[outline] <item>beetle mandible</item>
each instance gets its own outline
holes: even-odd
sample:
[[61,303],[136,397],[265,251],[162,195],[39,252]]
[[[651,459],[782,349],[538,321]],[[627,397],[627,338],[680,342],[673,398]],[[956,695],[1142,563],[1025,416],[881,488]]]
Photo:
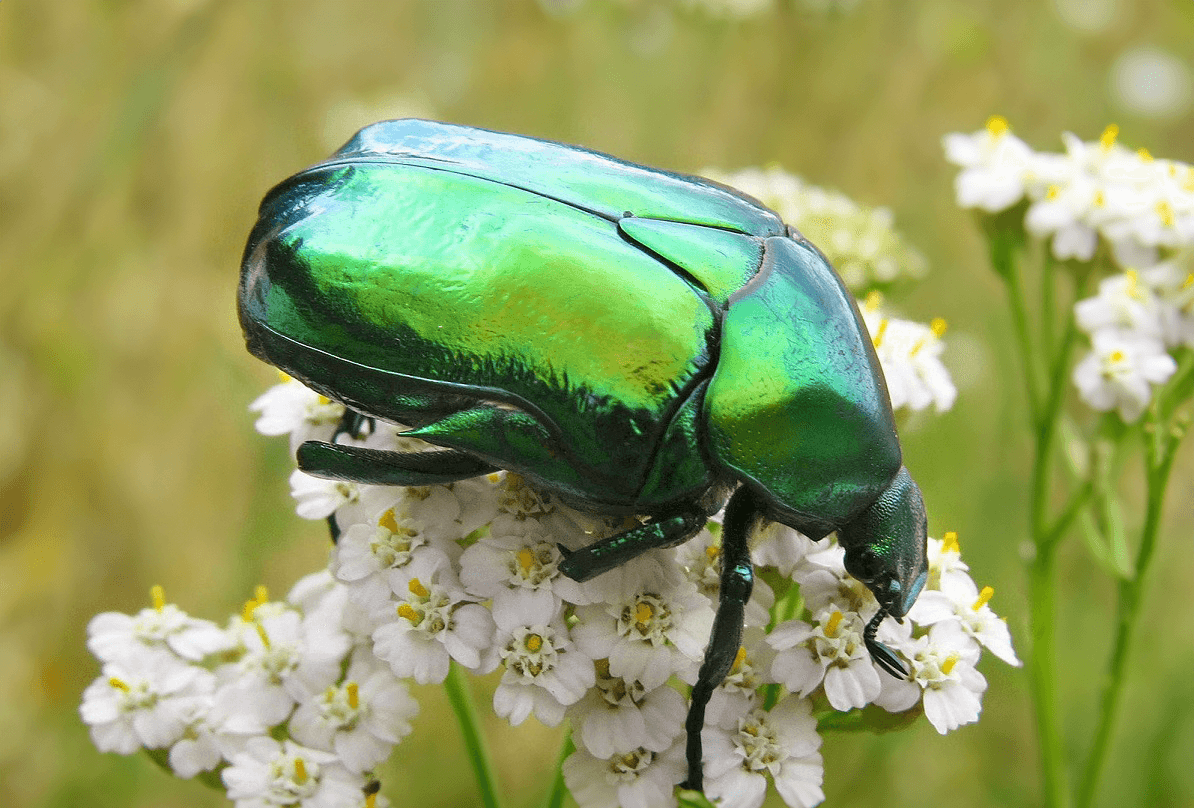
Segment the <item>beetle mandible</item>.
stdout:
[[925,512],[919,489],[904,467],[883,374],[853,298],[820,252],[758,201],[709,180],[643,167],[592,151],[538,139],[422,120],[397,120],[367,126],[330,158],[287,179],[267,193],[245,250],[239,289],[239,314],[249,351],[360,415],[412,426],[406,434],[445,448],[431,453],[387,452],[312,441],[299,448],[299,465],[313,475],[378,484],[425,485],[511,469],[576,508],[641,517],[641,525],[568,554],[560,568],[573,579],[587,580],[648,550],[685,543],[725,505],[720,602],[686,722],[689,788],[702,787],[701,738],[706,701],[732,667],[754,576],[746,541],[761,519],[778,521],[817,540],[836,530],[849,573],[869,586],[880,604],[864,635],[874,662],[894,676],[906,675],[900,659],[874,636],[884,616],[905,616],[927,579]]

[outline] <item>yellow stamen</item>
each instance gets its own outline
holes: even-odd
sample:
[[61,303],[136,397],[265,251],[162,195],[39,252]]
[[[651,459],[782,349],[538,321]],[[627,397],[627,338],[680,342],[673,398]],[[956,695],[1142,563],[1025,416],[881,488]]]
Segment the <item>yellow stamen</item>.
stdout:
[[256,602],[260,605],[269,602],[268,590],[266,586],[261,583],[254,588],[254,595]]
[[278,369],[277,374],[281,382],[285,383],[291,381],[291,377],[283,371],[279,370]]
[[944,675],[948,675],[956,665],[960,658],[960,654],[957,652],[952,652],[942,664],[940,669]]
[[529,573],[535,565],[536,561],[535,555],[531,549],[527,547],[522,547],[516,555],[517,563],[524,573]]
[[491,483],[496,484],[501,480],[501,476],[500,472],[494,472],[487,475],[487,480]]
[[268,636],[263,626],[260,622],[254,622],[254,625],[259,636],[265,648],[269,649],[271,646]]
[[294,782],[301,785],[307,781],[308,777],[304,761],[300,758],[296,758],[294,761],[294,767],[295,773],[294,778]]
[[416,624],[421,620],[421,616],[409,603],[403,602],[397,606],[397,614],[415,624]]
[[877,312],[882,303],[883,299],[882,293],[876,290],[872,290],[867,295],[865,299],[864,306],[865,310],[872,313]]
[[376,808],[376,803],[377,793],[371,793],[366,796],[365,804],[365,808]]
[[1093,201],[1093,205],[1096,207],[1101,208],[1105,207],[1106,203],[1104,194],[1102,190],[1098,190],[1095,194]]
[[828,622],[824,628],[824,635],[831,638],[836,637],[840,624],[843,618],[843,614],[836,609],[830,617]]
[[720,555],[720,547],[716,545],[711,545],[705,549],[708,562],[712,563],[716,561]]
[[1138,149],[1136,153],[1139,158],[1145,162],[1152,162],[1154,158],[1148,150],[1148,149],[1142,147]]
[[732,671],[736,672],[740,670],[747,658],[747,654],[744,647],[740,646],[732,666]]
[[408,588],[411,593],[421,598],[428,598],[430,594],[426,587],[422,584],[418,578],[414,576],[408,584]]
[[1060,194],[1060,190],[1059,186],[1055,185],[1050,185],[1047,190],[1046,195],[1046,199],[1053,200],[1057,198]]
[[990,586],[984,586],[980,593],[978,598],[971,608],[976,612],[990,601],[994,594],[994,589]]
[[879,324],[876,333],[873,338],[873,343],[876,348],[878,348],[882,341],[885,333],[888,327],[888,321],[885,317]]
[[151,597],[154,609],[159,612],[162,612],[166,603],[163,586],[159,585],[155,585],[151,587]]
[[1119,133],[1119,127],[1115,124],[1109,124],[1105,129],[1100,137],[1100,145],[1103,151],[1109,151],[1114,145]]
[[640,601],[636,606],[635,611],[635,621],[640,624],[644,624],[650,621],[653,616],[653,609],[651,605]]
[[1194,284],[1194,271],[1193,273],[1188,274],[1181,286],[1183,290],[1191,288]]
[[319,395],[318,399],[320,406],[328,406],[332,403],[330,399],[322,395]]
[[1173,227],[1175,223],[1175,218],[1173,210],[1170,204],[1165,200],[1160,200],[1156,206],[1156,210],[1161,220],[1162,224],[1166,227]]
[[395,517],[394,508],[389,508],[378,518],[378,525],[392,533],[398,533],[398,528]]
[[944,318],[936,317],[930,323],[930,327],[935,337],[941,338],[947,330],[948,326]]
[[524,643],[527,650],[533,653],[537,653],[543,646],[543,640],[541,636],[537,634],[527,634]]
[[346,686],[349,707],[353,709],[358,709],[360,704],[359,699],[359,687],[357,682],[348,682]]
[[1128,296],[1138,300],[1143,300],[1144,296],[1139,287],[1139,276],[1136,270],[1128,268],[1125,272],[1128,282],[1127,292]]
[[243,608],[241,617],[244,622],[252,622],[254,612],[259,604],[255,599],[246,601]]
[[915,357],[924,347],[927,342],[927,338],[921,338],[913,345],[909,352],[909,357]]
[[108,684],[112,687],[126,693],[130,691],[130,686],[122,680],[116,677],[109,677]]
[[1119,363],[1123,362],[1125,358],[1125,354],[1121,350],[1116,350],[1110,353],[1107,360],[1111,363]]
[[986,128],[992,137],[997,138],[1001,137],[1011,129],[1008,122],[1003,116],[995,115],[989,118],[986,124]]
[[958,535],[956,531],[949,531],[944,534],[943,539],[942,552],[947,553],[951,552],[960,554],[960,545],[958,539]]

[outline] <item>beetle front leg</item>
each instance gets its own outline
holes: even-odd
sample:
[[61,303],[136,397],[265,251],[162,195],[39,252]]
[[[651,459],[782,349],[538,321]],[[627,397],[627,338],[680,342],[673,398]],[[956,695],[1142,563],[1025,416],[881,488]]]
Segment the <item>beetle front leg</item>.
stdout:
[[726,507],[722,536],[722,566],[718,607],[705,656],[691,694],[691,702],[686,720],[688,776],[681,787],[703,792],[702,732],[707,704],[713,692],[727,676],[739,651],[743,631],[745,607],[750,598],[753,585],[753,566],[749,557],[748,536],[762,515],[756,497],[743,485],[734,494]]
[[671,547],[681,544],[695,536],[707,523],[707,516],[703,508],[660,519],[592,543],[573,552],[559,544],[559,549],[564,557],[558,566],[561,572],[574,580],[583,582],[610,570],[651,549]]

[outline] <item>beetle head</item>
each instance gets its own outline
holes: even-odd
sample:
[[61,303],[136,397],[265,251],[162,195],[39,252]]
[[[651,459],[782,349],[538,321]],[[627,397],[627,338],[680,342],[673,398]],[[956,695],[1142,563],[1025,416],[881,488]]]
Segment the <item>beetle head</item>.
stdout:
[[839,540],[845,550],[845,566],[847,571],[871,590],[879,602],[881,611],[900,619],[909,611],[927,580],[928,569],[926,547],[927,525],[921,492],[905,468],[901,467],[891,483],[875,501],[852,521],[838,530]]

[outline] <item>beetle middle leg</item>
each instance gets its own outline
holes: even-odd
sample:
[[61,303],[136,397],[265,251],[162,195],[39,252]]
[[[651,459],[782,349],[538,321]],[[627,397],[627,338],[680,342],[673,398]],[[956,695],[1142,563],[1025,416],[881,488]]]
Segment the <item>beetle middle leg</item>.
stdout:
[[715,688],[720,685],[731,669],[741,644],[746,607],[753,587],[753,566],[749,556],[748,537],[761,517],[761,511],[754,494],[744,486],[737,489],[726,507],[722,536],[722,566],[718,606],[709,641],[696,683],[691,691],[691,702],[686,720],[688,776],[681,787],[703,791],[702,732],[707,704]]

